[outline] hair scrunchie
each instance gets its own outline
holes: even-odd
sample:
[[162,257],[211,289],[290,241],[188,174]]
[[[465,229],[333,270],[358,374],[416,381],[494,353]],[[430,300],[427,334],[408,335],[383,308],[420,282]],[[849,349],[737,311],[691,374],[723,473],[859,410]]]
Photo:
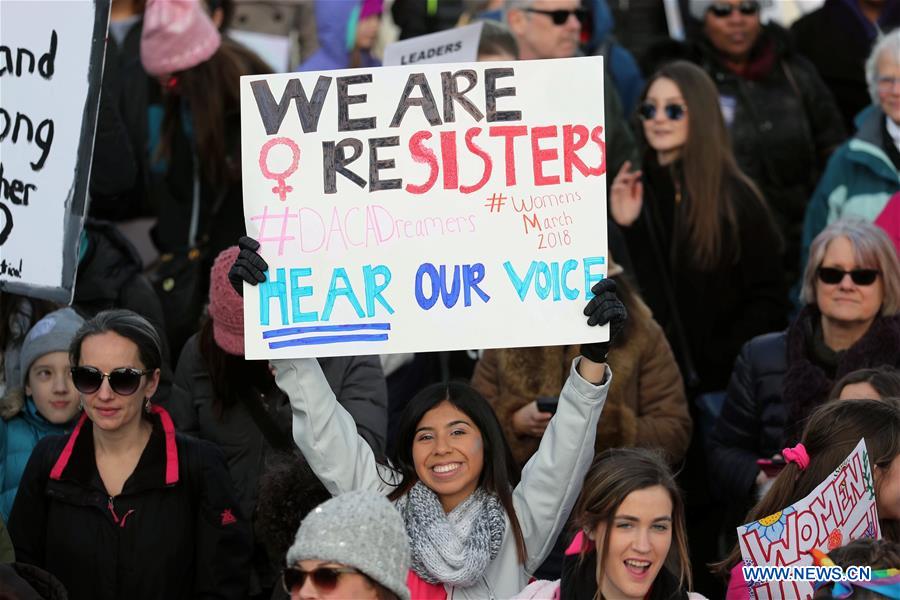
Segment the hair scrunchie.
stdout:
[[805,470],[809,464],[810,459],[805,447],[802,443],[799,443],[792,448],[784,448],[782,451],[782,455],[787,462],[792,462],[798,465],[800,470]]

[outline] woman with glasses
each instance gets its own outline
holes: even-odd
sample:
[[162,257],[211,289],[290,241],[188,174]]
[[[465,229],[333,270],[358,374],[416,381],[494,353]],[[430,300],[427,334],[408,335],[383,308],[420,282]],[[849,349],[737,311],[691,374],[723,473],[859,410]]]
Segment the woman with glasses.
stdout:
[[250,540],[248,526],[238,509],[223,456],[208,443],[177,435],[167,411],[149,403],[160,379],[161,350],[158,334],[149,322],[131,311],[113,310],[100,313],[77,331],[70,348],[72,382],[79,393],[84,412],[70,435],[46,437],[36,446],[24,472],[8,525],[18,560],[45,569],[60,579],[73,599],[89,598],[98,600],[141,599],[246,598],[249,573]]
[[786,243],[782,275],[789,286],[799,277],[801,234],[804,210],[830,155],[846,138],[842,117],[832,96],[812,64],[794,50],[788,32],[773,23],[762,24],[760,18],[761,1],[757,0],[688,0],[690,12],[701,23],[697,35],[675,55],[670,48],[659,48],[659,55],[664,61],[680,55],[703,68],[715,83],[720,96],[719,103],[727,125],[733,150],[739,166],[759,187]]
[[373,491],[357,490],[341,494],[321,504],[304,517],[286,557],[287,566],[282,573],[283,587],[292,600],[301,599],[410,600],[410,592],[407,586],[407,574],[410,568],[410,553],[405,526],[400,514],[383,495]]
[[701,69],[684,61],[668,64],[651,77],[639,103],[642,126],[639,132],[645,146],[644,171],[632,171],[627,162],[615,178],[610,191],[610,213],[623,230],[644,300],[667,335],[691,391],[723,390],[741,345],[754,336],[783,326],[786,309],[778,235],[756,187],[737,167],[727,144],[727,133],[718,108],[715,85]]
[[786,331],[758,336],[745,345],[736,363],[722,411],[712,433],[709,458],[713,487],[734,506],[742,502],[746,509],[771,483],[781,460],[780,449],[796,441],[809,415],[820,405],[826,402],[835,381],[856,370],[884,365],[900,367],[900,264],[888,236],[873,224],[860,220],[840,220],[827,227],[814,241],[803,278],[802,297],[805,306]]
[[900,30],[894,30],[876,44],[866,63],[866,77],[873,105],[856,117],[857,131],[854,137],[839,148],[829,162],[826,170],[806,210],[803,234],[803,251],[805,256],[813,239],[828,224],[844,216],[852,216],[872,221],[896,235],[896,225],[900,209],[900,202],[889,200],[900,188]]

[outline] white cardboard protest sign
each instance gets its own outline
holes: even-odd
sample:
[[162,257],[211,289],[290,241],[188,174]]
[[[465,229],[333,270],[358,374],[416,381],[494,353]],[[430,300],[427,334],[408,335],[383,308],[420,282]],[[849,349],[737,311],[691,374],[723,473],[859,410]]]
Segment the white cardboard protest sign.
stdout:
[[588,327],[582,313],[593,284],[605,276],[607,252],[602,58],[590,57],[559,60],[394,67],[243,77],[241,82],[243,195],[247,233],[261,242],[260,252],[269,264],[268,282],[255,287],[245,285],[245,349],[247,358],[325,356],[569,344],[608,339],[607,328]]
[[[859,538],[880,538],[881,534],[878,520],[872,471],[864,438],[831,475],[803,499],[775,514],[737,528],[744,566],[810,566],[815,564],[809,550],[816,549],[826,552]],[[750,585],[751,597],[761,600],[792,598],[810,598],[813,593],[812,584],[807,582],[768,581]]]
[[3,89],[0,98],[0,290],[69,303],[73,293],[78,243],[84,216],[99,96],[110,0],[76,1],[0,0],[0,80]]
[[406,39],[389,44],[385,48],[383,62],[384,66],[393,66],[471,62],[477,61],[478,55],[478,50],[483,23],[479,22],[473,24]]

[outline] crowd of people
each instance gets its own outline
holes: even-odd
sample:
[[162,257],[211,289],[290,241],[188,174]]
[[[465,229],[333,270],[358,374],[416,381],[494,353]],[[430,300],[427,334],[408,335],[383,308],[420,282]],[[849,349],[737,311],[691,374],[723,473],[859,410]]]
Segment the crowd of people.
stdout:
[[[900,0],[829,0],[792,23],[763,22],[766,0],[394,0],[387,15],[383,0],[113,0],[89,190],[91,200],[78,251],[71,305],[0,292],[0,598],[269,600],[282,598],[657,600],[752,597],[735,529],[806,498],[865,439],[882,539],[845,540],[815,563],[900,570],[900,28]],[[379,66],[380,44],[394,27],[405,38],[482,21],[479,60],[535,60],[604,55],[608,271],[576,318],[609,329],[609,339],[582,345],[261,361],[244,358],[243,289],[266,281],[267,264],[243,223],[239,77],[274,72],[264,59],[237,40],[239,29],[286,33],[296,72]],[[884,585],[821,581],[814,598],[891,598]],[[673,10],[680,13],[683,30],[670,36]]]

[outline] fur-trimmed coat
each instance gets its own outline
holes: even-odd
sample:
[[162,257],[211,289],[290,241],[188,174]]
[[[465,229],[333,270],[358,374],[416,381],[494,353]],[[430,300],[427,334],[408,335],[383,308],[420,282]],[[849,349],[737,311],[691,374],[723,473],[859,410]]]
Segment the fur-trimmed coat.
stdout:
[[[629,303],[629,322],[622,340],[614,345],[608,357],[608,365],[615,375],[598,426],[595,448],[599,451],[606,448],[627,446],[658,447],[664,450],[673,464],[682,459],[688,447],[692,426],[681,375],[665,335],[644,303],[637,299]],[[557,346],[487,350],[476,366],[471,383],[493,406],[517,462],[523,466],[539,446],[541,438],[517,433],[513,428],[513,413],[541,396],[558,396],[568,374],[569,366],[579,351],[579,346]]]

